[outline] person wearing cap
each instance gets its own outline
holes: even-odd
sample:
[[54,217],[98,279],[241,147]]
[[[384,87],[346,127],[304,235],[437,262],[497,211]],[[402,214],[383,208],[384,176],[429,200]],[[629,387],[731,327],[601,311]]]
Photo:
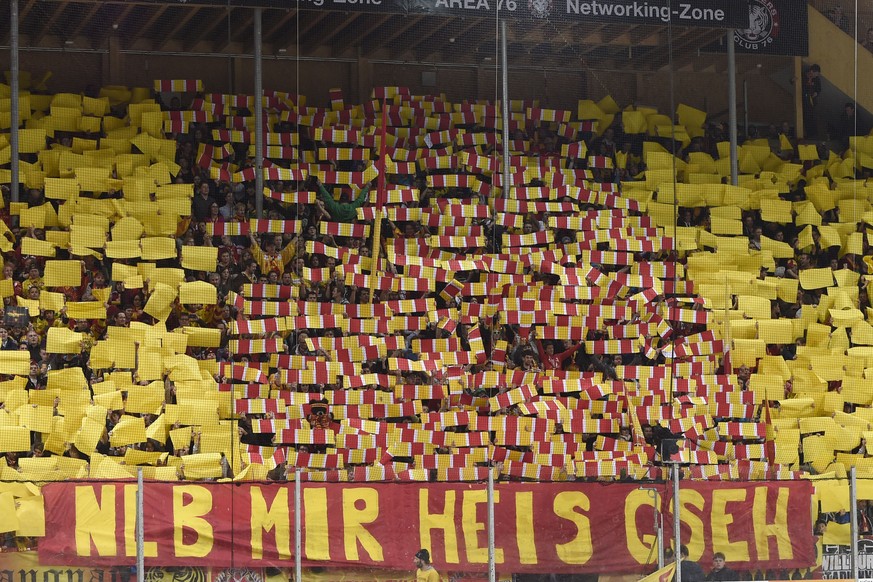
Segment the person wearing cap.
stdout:
[[430,563],[430,555],[427,549],[422,548],[414,555],[414,563],[417,569],[416,572],[416,582],[438,582],[440,579],[438,572]]

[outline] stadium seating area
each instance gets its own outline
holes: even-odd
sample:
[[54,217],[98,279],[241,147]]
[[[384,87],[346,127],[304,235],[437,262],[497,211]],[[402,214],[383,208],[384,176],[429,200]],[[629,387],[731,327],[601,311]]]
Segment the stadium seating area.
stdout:
[[[333,91],[330,108],[307,107],[303,97],[271,91],[266,95],[264,217],[256,218],[253,98],[206,93],[198,81],[156,81],[153,90],[105,87],[95,96],[28,93],[22,100],[22,202],[9,202],[9,134],[0,135],[4,203],[2,230],[4,316],[0,337],[0,480],[129,479],[142,466],[146,478],[162,480],[288,480],[333,481],[482,481],[492,466],[506,480],[612,480],[665,478],[667,460],[683,462],[688,477],[712,479],[793,479],[811,473],[845,476],[846,467],[873,468],[865,446],[873,420],[871,307],[868,293],[871,137],[854,138],[844,156],[797,144],[787,127],[741,145],[739,186],[731,186],[726,135],[699,110],[681,104],[675,114],[583,99],[572,113],[513,101],[505,158],[497,103],[449,102],[396,87],[378,87],[369,102],[351,106]],[[183,102],[161,103],[168,91],[183,92]]]

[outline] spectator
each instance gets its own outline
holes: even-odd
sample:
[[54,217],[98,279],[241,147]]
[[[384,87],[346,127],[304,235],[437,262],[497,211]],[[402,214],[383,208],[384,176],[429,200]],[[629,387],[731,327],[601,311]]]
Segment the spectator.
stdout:
[[820,76],[821,72],[821,67],[817,64],[813,64],[805,70],[802,83],[803,103],[803,110],[804,130],[806,139],[815,139],[819,136],[817,109],[819,98],[822,88]]
[[207,219],[210,214],[210,208],[214,201],[211,195],[211,190],[208,182],[204,182],[200,184],[192,201],[192,216],[195,221],[202,221]]
[[869,51],[873,51],[873,27],[869,27],[866,31],[866,35],[860,43],[862,47]]
[[726,566],[725,555],[721,552],[715,552],[713,555],[713,567],[711,571],[706,577],[706,582],[727,582],[739,580],[738,574]]
[[366,184],[361,190],[358,195],[353,201],[348,203],[336,202],[333,197],[316,178],[316,186],[318,190],[318,205],[320,210],[333,220],[341,222],[349,222],[357,218],[357,209],[361,207],[368,199],[370,188],[370,184]]
[[699,564],[689,559],[689,552],[687,546],[681,544],[680,549],[680,566],[681,580],[684,582],[704,582],[706,578],[706,575]]
[[438,582],[441,578],[436,570],[432,565],[429,551],[426,549],[421,549],[414,555],[414,564],[416,568],[416,582]]
[[828,11],[828,18],[844,32],[849,33],[849,29],[848,22],[844,15],[842,5],[837,4]]

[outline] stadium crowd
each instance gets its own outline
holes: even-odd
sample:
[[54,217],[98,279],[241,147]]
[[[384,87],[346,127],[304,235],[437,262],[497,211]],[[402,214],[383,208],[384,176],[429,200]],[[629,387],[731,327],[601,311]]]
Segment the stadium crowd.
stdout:
[[[706,122],[704,113],[681,105],[675,117],[642,108],[621,108],[610,98],[580,102],[577,112],[543,109],[534,102],[513,102],[506,158],[494,103],[450,102],[397,87],[376,88],[372,101],[349,107],[334,93],[331,108],[306,107],[302,96],[268,93],[262,219],[257,215],[251,98],[204,93],[194,81],[156,81],[154,100],[115,86],[95,95],[30,95],[22,149],[22,203],[12,203],[4,185],[0,411],[0,480],[42,481],[76,478],[128,479],[139,465],[150,479],[268,479],[349,480],[482,480],[491,466],[509,480],[614,480],[664,478],[666,459],[682,462],[690,478],[799,478],[804,472],[844,476],[847,466],[868,467],[873,394],[865,387],[871,352],[868,225],[873,223],[867,183],[873,145],[858,137],[839,155],[798,143],[787,123],[745,141],[740,151],[741,184],[729,186],[725,126]],[[181,84],[191,103],[160,101]],[[510,164],[505,188],[501,160]]]

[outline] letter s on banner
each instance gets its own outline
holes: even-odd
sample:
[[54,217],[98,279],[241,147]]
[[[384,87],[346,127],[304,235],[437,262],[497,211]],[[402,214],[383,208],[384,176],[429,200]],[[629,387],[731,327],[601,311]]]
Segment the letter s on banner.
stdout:
[[584,564],[592,557],[593,553],[590,524],[588,517],[576,511],[577,508],[587,512],[590,508],[590,500],[585,494],[579,491],[564,491],[555,496],[553,506],[554,513],[559,517],[573,522],[578,530],[574,539],[566,543],[556,545],[556,551],[559,558],[563,563],[578,565]]

